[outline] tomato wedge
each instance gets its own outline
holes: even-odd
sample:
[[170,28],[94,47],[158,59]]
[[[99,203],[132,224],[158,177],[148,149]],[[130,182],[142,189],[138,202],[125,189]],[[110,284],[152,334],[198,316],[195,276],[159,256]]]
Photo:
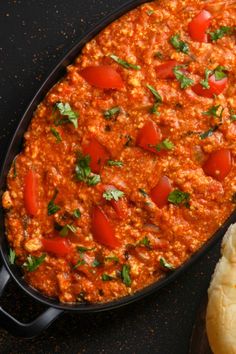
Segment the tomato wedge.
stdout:
[[31,216],[36,216],[38,209],[38,182],[36,173],[32,170],[29,170],[26,175],[24,181],[24,203],[27,214]]
[[59,237],[54,237],[56,238],[48,239],[43,238],[42,241],[43,247],[46,252],[52,253],[60,257],[62,257],[66,256],[71,253],[72,250],[70,242],[65,238]]
[[222,181],[229,173],[231,169],[232,165],[232,161],[231,154],[230,150],[226,149],[222,149],[214,152],[209,156],[207,160],[204,164],[203,167],[205,174],[210,176],[214,178],[219,181]]
[[145,124],[139,131],[136,143],[138,146],[144,149],[152,152],[157,153],[157,149],[156,151],[155,146],[161,142],[162,136],[161,132],[157,125],[152,121],[149,121],[145,123]]
[[91,171],[98,174],[103,167],[105,163],[109,158],[109,154],[105,147],[102,145],[93,137],[90,141],[89,144],[83,147],[83,152],[85,155],[89,155],[91,159],[90,164]]
[[91,228],[94,239],[98,242],[112,249],[117,247],[120,245],[117,239],[116,238],[114,230],[112,226],[109,221],[107,216],[103,210],[100,206],[96,206],[93,208],[92,217],[92,223]]
[[171,191],[172,191],[172,187],[170,182],[167,176],[162,176],[159,181],[157,185],[151,190],[150,195],[153,202],[160,208],[162,208],[168,204],[168,197]]
[[171,60],[159,65],[155,68],[157,77],[159,79],[174,79],[175,77],[173,70],[175,66],[180,65],[177,61],[173,60]]
[[122,79],[119,73],[112,67],[108,65],[103,65],[99,66],[91,66],[87,67],[81,71],[80,70],[80,74],[89,84],[98,88],[105,89],[120,89],[124,87],[124,84]]
[[189,24],[188,27],[188,31],[190,36],[193,41],[202,42],[208,42],[208,36],[206,32],[210,25],[212,16],[209,11],[203,10],[199,13],[199,14],[195,16]]
[[214,95],[218,95],[222,93],[226,86],[229,78],[225,77],[220,80],[216,80],[215,76],[214,74],[210,76],[208,81],[209,85],[209,89],[205,88],[199,83],[193,86],[192,85],[192,89],[197,95],[209,98],[214,98]]

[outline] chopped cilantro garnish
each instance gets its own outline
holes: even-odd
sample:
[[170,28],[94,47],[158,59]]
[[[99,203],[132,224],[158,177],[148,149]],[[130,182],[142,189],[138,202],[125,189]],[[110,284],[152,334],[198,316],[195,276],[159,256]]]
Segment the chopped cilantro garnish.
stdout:
[[146,248],[150,248],[150,241],[146,235],[144,238],[140,240],[137,244],[137,246],[145,246]]
[[148,195],[144,189],[140,188],[138,190],[144,197],[148,197]]
[[35,257],[30,255],[27,257],[27,261],[25,263],[24,261],[23,267],[24,267],[30,272],[32,272],[36,270],[44,261],[46,257],[46,254],[44,254],[39,257]]
[[124,284],[128,287],[130,286],[132,281],[131,282],[130,271],[130,266],[125,264],[125,265],[122,266],[121,275],[122,280]]
[[123,162],[122,161],[108,160],[107,163],[107,165],[112,166],[122,167],[123,166]]
[[106,190],[103,194],[103,197],[107,200],[109,201],[113,199],[116,201],[117,201],[124,196],[124,192],[121,191],[116,189],[110,189]]
[[66,224],[67,225],[63,226],[60,232],[60,235],[64,237],[67,236],[69,231],[73,232],[71,233],[76,233],[77,230],[75,226],[74,225]]
[[116,263],[119,263],[119,258],[115,256],[109,256],[104,258],[106,259],[104,260],[108,261],[112,261]]
[[9,258],[9,262],[12,266],[14,264],[16,259],[16,255],[15,250],[14,250],[10,248],[9,253],[8,260]]
[[155,147],[157,151],[166,150],[171,150],[176,146],[172,143],[174,142],[171,142],[168,138],[166,139],[165,139],[160,143],[155,146]]
[[79,209],[75,209],[73,212],[73,216],[78,219],[79,218],[81,217],[81,213]]
[[156,102],[161,103],[162,103],[162,98],[158,92],[156,91],[154,87],[148,84],[146,85],[147,87],[151,92],[155,98]]
[[164,268],[170,270],[174,270],[174,267],[171,263],[167,262],[165,258],[163,257],[161,257],[159,261],[160,261],[160,265]]
[[156,57],[160,59],[161,61],[163,58],[163,54],[159,51],[158,51],[154,53],[154,57]]
[[202,88],[208,89],[210,88],[208,80],[209,80],[209,76],[213,73],[212,70],[206,69],[205,72],[205,77],[204,79],[200,81],[200,84],[204,87]]
[[232,121],[236,121],[236,115],[234,111],[234,110],[231,109],[230,112],[230,120]]
[[92,267],[98,267],[102,265],[102,264],[98,259],[97,261],[96,257],[92,263]]
[[187,54],[189,53],[189,47],[187,43],[181,40],[180,36],[181,35],[177,34],[175,35],[170,38],[170,42],[171,44],[176,50],[184,53]]
[[57,189],[55,189],[54,194],[51,200],[49,201],[47,209],[48,210],[48,214],[49,216],[54,214],[60,210],[61,209],[60,206],[56,205],[54,202],[58,194],[59,193]]
[[108,110],[104,111],[103,116],[104,114],[104,117],[108,120],[110,119],[115,115],[119,113],[120,113],[121,109],[121,108],[117,106],[118,107],[114,107]]
[[55,124],[56,125],[61,125],[67,123],[72,123],[76,129],[77,127],[78,129],[78,120],[79,114],[73,111],[69,103],[65,103],[59,102],[55,105],[58,110],[62,116],[67,117],[62,119],[58,119],[54,122]]
[[141,70],[141,67],[138,65],[136,65],[129,63],[126,61],[113,54],[111,54],[110,57],[112,59],[120,65],[127,69]]
[[146,12],[148,16],[150,16],[155,13],[155,11],[151,9],[148,9]]
[[224,72],[227,71],[227,70],[228,69],[223,66],[219,66],[221,65],[217,66],[214,70],[214,74],[216,81],[219,81],[226,77],[227,77],[227,73]]
[[75,269],[80,266],[87,264],[86,263],[84,259],[80,259],[80,261],[79,259],[73,268],[74,269]]
[[187,207],[189,207],[190,195],[189,193],[183,192],[178,189],[176,189],[170,193],[168,197],[168,201],[173,204],[176,205],[181,205],[181,204]]
[[93,247],[94,248],[89,248],[82,246],[77,246],[77,251],[78,251],[82,253],[96,249]]
[[52,134],[53,134],[56,139],[57,142],[61,142],[62,140],[62,138],[60,134],[55,128],[51,128],[50,130]]
[[231,34],[232,34],[234,29],[232,27],[226,26],[221,26],[213,32],[208,32],[210,36],[211,41],[215,42],[216,41],[219,39],[220,39],[226,35]]
[[[211,116],[217,118],[222,119],[222,116],[224,109],[221,105],[216,105],[218,106],[213,106],[208,109],[209,110],[204,112],[201,114]],[[221,108],[219,111],[220,106]]]
[[102,278],[103,281],[110,281],[114,279],[113,277],[105,273],[103,273],[101,278]]
[[80,153],[78,157],[78,158],[75,170],[77,180],[80,181],[82,181],[86,183],[90,186],[98,184],[101,180],[100,175],[95,174],[91,173],[90,162],[91,159],[89,155],[84,156]]
[[205,132],[204,132],[199,135],[201,140],[206,139],[208,137],[212,136],[213,134],[219,127],[220,126],[216,125],[215,126],[210,128],[210,129]]
[[193,85],[195,81],[185,75],[182,70],[183,69],[185,68],[185,65],[178,65],[174,67],[173,71],[176,78],[180,83],[181,90],[182,89],[186,89],[188,87]]

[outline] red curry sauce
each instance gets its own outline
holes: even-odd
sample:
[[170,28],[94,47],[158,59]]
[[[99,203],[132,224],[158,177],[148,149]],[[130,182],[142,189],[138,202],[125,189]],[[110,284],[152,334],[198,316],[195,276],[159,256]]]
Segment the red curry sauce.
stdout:
[[26,279],[32,286],[48,296],[58,297],[61,302],[87,301],[92,302],[106,302],[135,292],[154,282],[181,265],[209,239],[234,209],[236,186],[235,162],[236,146],[235,23],[236,13],[234,1],[220,2],[163,0],[144,4],[113,23],[87,44],[73,65],[69,65],[67,75],[51,89],[36,111],[25,137],[24,150],[16,157],[8,177],[8,188],[3,197],[3,205],[7,209],[6,220],[7,234],[11,247],[10,261],[22,266]]

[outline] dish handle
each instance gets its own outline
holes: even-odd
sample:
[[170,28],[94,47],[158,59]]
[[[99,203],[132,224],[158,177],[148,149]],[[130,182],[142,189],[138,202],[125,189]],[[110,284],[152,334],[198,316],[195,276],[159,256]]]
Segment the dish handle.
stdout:
[[[54,321],[65,311],[51,307],[47,309],[33,321],[29,323],[23,323],[17,320],[0,306],[0,326],[6,330],[13,335],[26,338],[31,338],[36,336],[40,334],[44,330],[50,326]],[[6,286],[11,279],[10,275],[4,266],[0,269],[0,298],[3,293]]]

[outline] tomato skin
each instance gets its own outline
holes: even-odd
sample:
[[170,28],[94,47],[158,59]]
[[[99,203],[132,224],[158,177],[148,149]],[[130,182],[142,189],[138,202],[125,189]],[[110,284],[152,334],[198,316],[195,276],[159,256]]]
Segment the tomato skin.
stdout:
[[109,154],[105,147],[99,143],[96,139],[97,138],[92,137],[89,143],[83,147],[83,151],[84,155],[89,155],[91,159],[90,163],[90,167],[93,173],[99,173],[108,159],[109,159]]
[[154,146],[160,143],[162,138],[162,135],[160,130],[156,124],[152,121],[147,121],[144,125],[140,130],[137,137],[136,143],[137,145],[145,150],[152,151],[150,152],[158,153],[155,147],[150,146],[150,145],[154,145]]
[[164,206],[168,205],[168,197],[171,191],[172,191],[172,187],[170,182],[167,176],[162,176],[156,186],[151,190],[150,195],[152,200],[159,208],[163,208]]
[[195,16],[189,24],[188,27],[188,31],[190,36],[193,41],[200,42],[208,42],[208,36],[206,32],[210,25],[212,16],[209,11],[203,10],[202,10],[199,14]]
[[36,216],[38,209],[38,179],[36,174],[33,170],[29,170],[26,175],[24,181],[24,203],[27,214],[31,216]]
[[230,150],[226,149],[222,149],[214,152],[210,154],[210,155],[206,161],[203,166],[203,169],[206,175],[210,176],[219,181],[223,181],[223,180],[229,173],[231,169],[232,165],[232,161],[231,154]]
[[112,226],[109,221],[107,216],[103,210],[100,206],[94,206],[92,213],[92,223],[91,228],[94,239],[98,242],[112,249],[116,248],[120,245],[117,239],[116,238],[114,230]]
[[55,255],[60,257],[64,257],[71,253],[72,249],[69,241],[65,238],[59,237],[54,237],[56,238],[49,239],[43,238],[42,241],[43,247],[46,252],[55,254]]
[[175,76],[173,70],[175,66],[180,65],[177,61],[173,60],[169,60],[164,63],[160,65],[159,65],[155,68],[157,77],[159,79],[175,79]]
[[210,87],[207,89],[206,89],[199,83],[193,86],[192,85],[192,89],[197,95],[202,96],[208,98],[214,98],[214,95],[218,95],[222,93],[226,86],[228,81],[228,78],[226,77],[222,79],[217,81],[215,78],[215,76],[214,74],[210,76],[208,82]]
[[105,89],[121,89],[125,86],[124,85],[123,81],[119,73],[112,67],[108,65],[103,65],[99,66],[91,66],[87,67],[80,71],[80,74],[89,84],[98,88]]

